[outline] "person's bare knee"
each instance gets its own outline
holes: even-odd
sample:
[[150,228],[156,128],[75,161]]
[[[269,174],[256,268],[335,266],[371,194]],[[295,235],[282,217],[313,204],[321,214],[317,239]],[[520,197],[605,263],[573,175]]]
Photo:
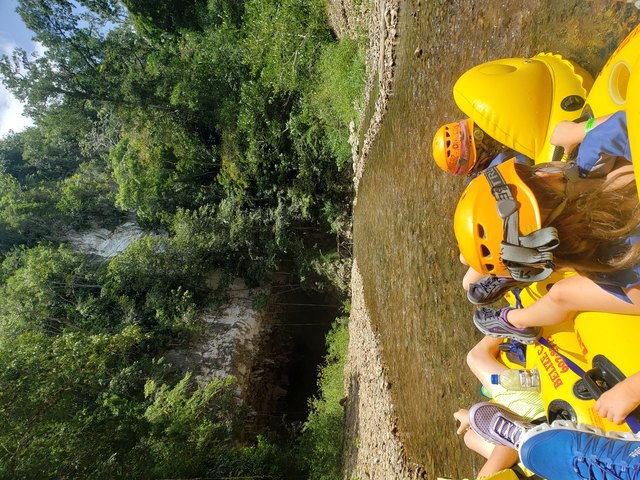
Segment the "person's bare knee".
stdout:
[[492,374],[498,374],[507,368],[498,358],[499,354],[499,345],[502,340],[492,337],[485,337],[467,353],[466,360],[471,371],[485,387],[493,394],[493,390],[494,386],[490,384],[490,378]]
[[466,446],[471,450],[477,453],[485,458],[489,458],[494,448],[494,445],[490,444],[484,440],[470,428],[465,433],[463,438]]
[[476,438],[475,437],[475,433],[471,430],[469,429],[464,433],[463,438],[464,442],[467,448],[473,451],[476,451],[477,445],[478,443]]
[[566,303],[571,300],[572,293],[573,289],[571,277],[560,280],[554,284],[545,296],[549,302],[553,302],[557,305],[562,305]]
[[481,359],[486,357],[488,351],[483,347],[481,343],[478,343],[467,353],[466,360],[468,366],[473,370],[473,366],[477,364]]
[[501,340],[493,337],[485,336],[467,353],[467,363],[470,365],[479,363],[489,358],[494,359],[497,357]]

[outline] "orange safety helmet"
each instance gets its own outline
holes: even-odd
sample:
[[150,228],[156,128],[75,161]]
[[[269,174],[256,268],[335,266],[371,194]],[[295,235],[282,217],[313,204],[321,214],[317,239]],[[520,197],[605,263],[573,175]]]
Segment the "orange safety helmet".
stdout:
[[439,128],[434,137],[432,145],[433,151],[433,155],[437,165],[444,171],[456,176],[464,176],[468,175],[476,164],[476,148],[474,136],[474,122],[470,119],[449,123]]
[[[463,257],[473,269],[484,274],[502,277],[519,277],[524,280],[531,279],[540,272],[540,265],[550,274],[552,269],[553,256],[548,252],[557,246],[540,245],[534,240],[527,240],[523,238],[532,233],[541,231],[541,217],[538,203],[531,189],[524,183],[515,170],[515,158],[492,168],[488,169],[470,182],[459,200],[454,217],[454,229],[459,248]],[[535,253],[535,261],[524,262],[529,266],[535,265],[534,269],[528,267],[525,272],[515,272],[506,265],[503,259],[505,246],[517,249],[519,253]],[[514,230],[513,225],[517,226],[517,235]],[[511,227],[507,223],[512,222]],[[510,228],[513,233],[508,232]]]

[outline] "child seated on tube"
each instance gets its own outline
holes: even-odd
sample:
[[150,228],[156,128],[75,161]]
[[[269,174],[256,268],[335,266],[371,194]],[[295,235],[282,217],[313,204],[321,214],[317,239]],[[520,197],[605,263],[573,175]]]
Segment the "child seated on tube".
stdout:
[[[527,157],[501,144],[492,138],[482,130],[470,118],[446,124],[439,128],[435,135],[432,143],[433,155],[436,164],[444,171],[455,176],[465,176],[470,180],[478,175],[487,168],[498,165],[503,162],[515,157],[517,162],[532,165],[533,161]],[[499,300],[508,290],[525,285],[508,277],[485,276],[469,268],[463,280],[463,287],[470,301],[475,304],[486,304]],[[463,257],[459,258],[465,264]]]
[[[608,175],[597,178],[584,178],[589,166],[599,166],[600,158],[590,164],[578,155],[578,176],[573,174],[571,165],[561,162],[552,168],[544,166],[529,167],[509,162],[504,163],[473,180],[463,194],[456,210],[454,223],[458,242],[463,256],[475,270],[483,274],[540,280],[554,269],[569,269],[579,273],[558,281],[549,292],[535,303],[523,309],[481,307],[474,313],[474,323],[486,335],[502,338],[513,338],[524,343],[534,343],[540,335],[540,327],[562,323],[581,311],[603,312],[640,315],[640,210],[627,139],[603,152],[621,156],[611,161]],[[618,424],[640,403],[640,371],[619,383],[600,397],[594,406],[600,416]],[[592,132],[601,134],[610,122],[623,129],[624,134],[606,136],[608,140],[626,138],[626,117],[620,112],[601,122]],[[591,152],[589,138],[592,134],[587,134],[581,147],[582,152]],[[517,208],[509,211],[509,191]],[[503,218],[497,213],[498,196]]]
[[515,157],[518,163],[533,164],[532,160],[500,143],[492,138],[476,125],[472,119],[465,119],[446,124],[438,129],[432,142],[433,156],[436,163],[443,171],[455,176],[464,176],[472,179],[488,167],[494,166]]
[[[528,422],[545,417],[545,410],[539,392],[531,391],[517,391],[507,390],[503,386],[492,384],[490,380],[492,375],[498,375],[508,369],[499,359],[499,346],[502,340],[490,337],[485,337],[467,354],[467,363],[469,367],[495,401],[521,416]],[[507,446],[495,445],[486,441],[469,427],[468,409],[461,409],[453,413],[458,425],[457,434],[462,435],[466,446],[487,459],[477,475],[481,477],[512,467],[518,462],[518,455],[516,450]]]
[[[489,442],[518,450],[521,462],[528,470],[543,478],[553,480],[640,479],[640,436],[628,433],[612,432],[606,433],[595,427],[578,425],[568,421],[556,421],[551,424],[534,425],[515,413],[493,402],[483,402],[473,406],[469,412],[471,428],[481,437]],[[503,470],[484,479],[514,480],[513,472]]]

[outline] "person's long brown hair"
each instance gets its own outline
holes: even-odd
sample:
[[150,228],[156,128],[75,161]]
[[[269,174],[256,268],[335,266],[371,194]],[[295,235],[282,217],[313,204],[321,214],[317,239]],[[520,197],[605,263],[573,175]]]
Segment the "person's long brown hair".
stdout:
[[[629,171],[617,174],[610,174],[608,178],[589,180],[578,179],[574,182],[590,181],[593,188],[575,188],[564,178],[567,187],[564,193],[552,187],[548,178],[535,173],[541,169],[547,168],[544,164],[531,167],[516,164],[516,170],[521,178],[532,190],[538,201],[544,225],[557,228],[560,244],[554,251],[557,267],[571,268],[582,274],[593,272],[610,272],[628,268],[640,263],[640,241],[635,245],[628,245],[623,242],[640,224],[640,211],[638,195],[633,173]],[[548,222],[545,220],[557,207],[563,210]],[[564,207],[559,206],[566,200]]]

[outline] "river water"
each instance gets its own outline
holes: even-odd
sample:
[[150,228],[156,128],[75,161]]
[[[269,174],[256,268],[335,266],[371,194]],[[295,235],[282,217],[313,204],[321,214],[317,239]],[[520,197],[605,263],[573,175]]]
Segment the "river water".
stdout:
[[439,125],[463,117],[452,100],[452,86],[460,74],[477,64],[502,57],[529,57],[543,51],[559,53],[581,65],[595,76],[620,41],[638,22],[638,10],[630,3],[611,1],[541,1],[404,0],[401,4],[394,90],[381,130],[371,150],[360,186],[354,216],[355,255],[364,280],[365,300],[382,345],[383,357],[398,415],[398,432],[409,460],[423,466],[428,479],[440,476],[452,478],[473,477],[483,460],[469,452],[455,433],[452,412],[481,400],[478,383],[466,367],[465,354],[480,337],[471,321],[472,309],[460,287],[463,271],[457,260],[458,255],[452,231],[452,215],[464,182],[447,176],[435,166],[431,153],[432,136]]

